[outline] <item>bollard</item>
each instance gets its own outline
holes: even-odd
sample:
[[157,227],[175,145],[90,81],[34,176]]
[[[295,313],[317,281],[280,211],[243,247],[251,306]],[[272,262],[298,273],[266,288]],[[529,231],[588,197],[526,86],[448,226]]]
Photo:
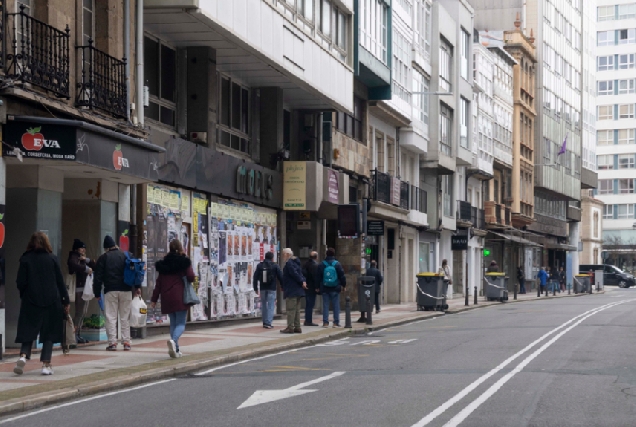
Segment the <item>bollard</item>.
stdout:
[[345,311],[345,328],[351,329],[352,328],[351,315],[351,301],[350,297],[346,296]]
[[553,282],[553,296],[557,296],[556,295],[557,284]]
[[590,282],[589,287],[589,294],[592,294],[593,293],[592,289],[592,285]]
[[514,300],[517,300],[518,288],[518,284],[515,284],[514,287]]
[[367,308],[367,320],[366,325],[372,325],[372,307],[373,309],[371,302],[370,295],[367,295],[366,301],[367,305],[366,310]]
[[541,289],[540,282],[537,286],[537,297],[540,297],[541,295]]
[[475,286],[474,289],[474,304],[477,305],[478,303],[478,295],[477,286]]
[[468,306],[469,304],[468,286],[468,285],[469,284],[466,284],[465,291],[465,306]]

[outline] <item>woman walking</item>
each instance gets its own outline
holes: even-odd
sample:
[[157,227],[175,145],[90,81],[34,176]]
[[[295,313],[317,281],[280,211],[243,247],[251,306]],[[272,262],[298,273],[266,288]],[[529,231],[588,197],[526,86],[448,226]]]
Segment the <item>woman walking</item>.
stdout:
[[162,314],[168,314],[170,321],[170,333],[171,339],[167,342],[170,358],[182,357],[179,347],[178,341],[185,329],[188,307],[183,301],[184,289],[185,288],[184,279],[191,283],[193,282],[195,278],[190,259],[188,259],[179,240],[175,239],[170,242],[169,248],[169,252],[163,259],[155,263],[155,269],[159,274],[151,300],[151,307],[155,308],[157,301],[161,296],[161,308]]
[[20,294],[21,302],[16,339],[15,343],[21,343],[20,357],[13,372],[18,375],[23,374],[27,360],[30,360],[33,343],[39,335],[39,342],[43,345],[40,359],[43,364],[42,375],[53,375],[53,369],[51,364],[53,343],[63,341],[63,320],[69,309],[69,296],[64,281],[58,259],[52,253],[52,249],[47,236],[41,232],[36,232],[31,237],[27,247],[27,251],[21,256],[17,279],[17,286]]
[[444,280],[447,284],[448,285],[452,285],[452,279],[451,272],[446,259],[442,259],[442,264],[438,271],[438,274],[444,276]]

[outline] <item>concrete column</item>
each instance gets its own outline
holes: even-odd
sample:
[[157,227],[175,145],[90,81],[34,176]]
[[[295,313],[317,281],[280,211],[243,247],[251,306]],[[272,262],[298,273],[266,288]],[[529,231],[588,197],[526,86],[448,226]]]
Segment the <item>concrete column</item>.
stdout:
[[580,238],[580,222],[573,222],[569,224],[569,239],[570,245],[575,246],[578,250],[567,252],[566,259],[566,280],[568,284],[572,284],[573,280],[573,276],[579,272],[579,254],[578,249]]
[[218,95],[218,88],[216,68],[216,51],[208,47],[187,47],[187,58],[187,128],[188,132],[207,132],[207,146],[213,146],[216,142],[216,134]]
[[260,89],[260,165],[269,168],[271,167],[270,159],[270,155],[278,152],[283,146],[283,119],[283,92],[281,88],[277,87],[265,87]]

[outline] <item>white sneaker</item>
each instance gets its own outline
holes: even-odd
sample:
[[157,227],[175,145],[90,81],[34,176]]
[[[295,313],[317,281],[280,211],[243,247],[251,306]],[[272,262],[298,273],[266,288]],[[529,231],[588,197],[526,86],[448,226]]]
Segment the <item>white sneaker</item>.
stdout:
[[51,365],[47,366],[43,366],[42,371],[42,375],[53,375],[54,373],[53,369]]
[[176,344],[174,341],[175,340],[168,340],[167,343],[169,355],[171,358],[175,358],[177,357]]
[[176,354],[176,357],[179,358],[183,356],[183,355],[179,350]]
[[20,357],[17,362],[16,365],[16,366],[13,371],[16,375],[22,375],[24,371],[24,368],[26,364],[26,360],[27,361],[25,357]]

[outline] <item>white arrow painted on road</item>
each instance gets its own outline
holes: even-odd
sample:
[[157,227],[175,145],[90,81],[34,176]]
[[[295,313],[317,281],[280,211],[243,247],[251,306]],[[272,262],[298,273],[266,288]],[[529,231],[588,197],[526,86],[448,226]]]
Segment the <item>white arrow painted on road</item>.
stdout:
[[236,409],[240,409],[276,401],[317,391],[316,389],[304,389],[304,388],[345,374],[345,372],[334,372],[332,374],[322,377],[282,390],[258,390]]

